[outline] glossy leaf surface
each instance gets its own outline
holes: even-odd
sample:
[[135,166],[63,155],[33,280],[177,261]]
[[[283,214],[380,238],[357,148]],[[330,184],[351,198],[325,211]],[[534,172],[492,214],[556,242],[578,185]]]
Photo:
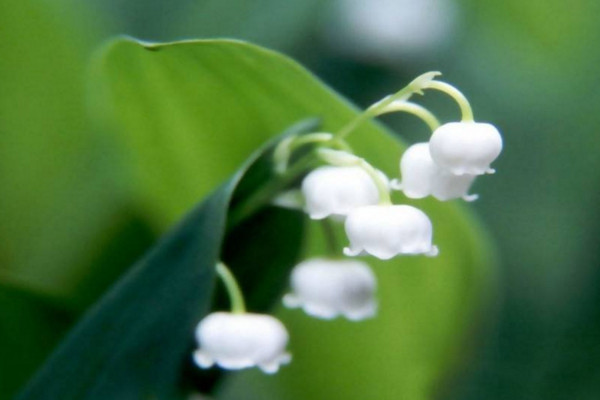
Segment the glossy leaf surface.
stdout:
[[[93,70],[94,84],[93,106],[103,122],[103,131],[112,133],[120,153],[119,163],[128,176],[131,199],[159,230],[175,221],[200,198],[204,197],[238,168],[254,149],[295,121],[312,116],[322,117],[324,131],[336,131],[357,114],[355,109],[294,62],[276,53],[241,42],[217,40],[195,41],[163,45],[144,44],[123,38],[107,46],[99,56]],[[316,399],[343,396],[347,398],[431,398],[446,373],[466,358],[465,345],[469,332],[478,325],[479,311],[493,289],[493,270],[485,235],[465,211],[454,203],[416,202],[432,218],[435,228],[435,241],[442,251],[438,259],[398,258],[386,263],[372,261],[380,282],[381,310],[377,318],[359,325],[337,321],[329,324],[312,320],[298,312],[281,312],[280,316],[290,329],[295,361],[275,377],[267,377],[252,371],[237,373],[223,387],[223,398],[305,398],[307,394]],[[391,176],[397,176],[398,160],[403,147],[397,138],[375,123],[362,125],[349,139],[357,153]],[[260,247],[291,249],[300,238],[281,235],[272,243],[256,242],[234,271],[252,260],[259,272],[268,256]],[[132,351],[139,356],[140,343],[147,343],[156,333],[145,329],[123,354]],[[322,243],[317,232],[310,235],[307,254],[318,253]],[[238,240],[227,244],[231,257],[244,253]],[[174,380],[171,370],[163,381],[167,386]],[[274,290],[263,304],[276,300]],[[197,247],[185,250],[197,255]],[[178,346],[173,354],[183,356]],[[268,288],[262,287],[258,293],[266,293]],[[182,304],[180,298],[172,304]]]

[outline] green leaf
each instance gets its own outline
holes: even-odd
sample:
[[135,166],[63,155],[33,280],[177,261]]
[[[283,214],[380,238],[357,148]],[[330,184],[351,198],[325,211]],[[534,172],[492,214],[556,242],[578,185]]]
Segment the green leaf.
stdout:
[[[195,41],[158,45],[120,39],[110,44],[99,54],[93,69],[94,96],[92,102],[97,116],[120,150],[120,164],[129,185],[132,200],[148,219],[159,229],[172,223],[199,198],[205,196],[236,169],[253,150],[294,121],[311,116],[322,117],[324,131],[337,131],[357,114],[355,109],[298,65],[282,55],[242,42],[222,40]],[[482,320],[480,313],[494,292],[494,270],[486,235],[466,211],[455,204],[429,201],[413,202],[430,216],[435,226],[435,241],[442,251],[437,259],[399,258],[383,263],[370,260],[380,278],[381,310],[377,318],[356,326],[340,321],[329,324],[311,320],[298,312],[283,312],[279,315],[289,325],[296,356],[294,362],[275,377],[266,377],[253,371],[234,374],[230,385],[224,385],[223,396],[254,398],[304,398],[308,390],[314,399],[335,397],[342,392],[345,398],[429,398],[441,381],[468,359],[465,341]],[[398,138],[375,123],[365,123],[348,139],[357,153],[391,176],[397,175],[398,160],[403,148]],[[290,245],[282,235],[279,240],[255,246],[253,251],[264,251]],[[312,234],[307,254],[317,254],[321,245],[316,234]],[[252,261],[260,266],[269,258],[267,253]],[[276,294],[262,287],[267,299]],[[240,243],[230,242],[232,255]],[[361,384],[331,385],[331,381]]]
[[[316,320],[296,310],[289,310],[279,307],[275,313],[286,325],[290,332],[293,362],[273,377],[266,377],[258,371],[249,370],[234,374],[218,394],[219,399],[318,399],[344,398],[349,399],[394,399],[398,398],[423,399],[436,398],[437,391],[445,389],[442,383],[467,367],[479,344],[476,335],[495,313],[489,308],[495,294],[494,277],[489,248],[484,241],[477,223],[456,207],[439,208],[439,202],[414,203],[424,209],[432,219],[435,231],[435,241],[441,248],[441,253],[437,258],[407,257],[383,261],[370,258],[363,260],[373,267],[378,280],[379,308],[376,318],[358,323],[338,319],[333,321]],[[317,224],[312,224],[310,248],[317,254],[326,254],[324,240]],[[346,242],[341,228],[336,236]]]
[[169,235],[144,259],[134,267],[100,303],[89,312],[84,320],[77,326],[18,399],[91,399],[124,398],[163,398],[174,395],[193,332],[193,325],[207,312],[213,284],[214,266],[218,259],[224,225],[227,200],[231,186],[227,185],[191,214],[173,233]]
[[[84,84],[87,54],[94,40],[95,25],[82,10],[83,6],[70,0],[52,1],[24,0],[0,2],[0,177],[0,296],[0,335],[2,346],[0,361],[0,399],[12,398],[15,390],[27,380],[74,320],[74,315],[97,297],[118,274],[138,256],[136,239],[128,252],[113,257],[109,266],[92,263],[105,257],[102,247],[113,239],[108,236],[130,226],[131,215],[119,205],[111,179],[110,159],[90,130],[86,120]],[[82,282],[93,280],[93,289]]]
[[[227,215],[231,201],[234,205],[241,200],[233,194],[239,182],[241,189],[250,185],[260,188],[270,177],[270,163],[255,159],[264,152],[259,152],[235,176],[212,194],[167,235],[98,303],[74,329],[18,399],[76,399],[157,398],[162,399],[183,398],[191,383],[210,386],[214,380],[210,375],[195,377],[196,382],[182,383],[184,373],[189,367],[195,325],[212,307],[215,264],[223,258],[243,281],[243,288],[249,294],[246,301],[250,311],[261,311],[269,307],[281,290],[286,274],[297,258],[302,238],[303,219],[301,213],[269,207],[265,208],[236,227],[227,232]],[[262,242],[284,234],[289,238],[286,245],[275,248],[263,248]],[[230,246],[221,251],[226,232]],[[302,129],[307,125],[299,124],[293,130]],[[248,190],[241,190],[241,194],[248,195]]]
[[2,351],[2,364],[0,368],[0,398],[7,399],[11,398],[19,388],[31,375],[65,333],[72,320],[71,314],[57,306],[47,299],[25,291],[5,285],[0,285],[0,340]]
[[[110,184],[111,174],[110,163],[97,137],[90,134],[84,103],[84,89],[86,54],[91,43],[94,24],[86,24],[83,13],[76,17],[69,13],[73,11],[59,12],[56,5],[32,0],[14,2],[1,2],[0,7],[0,75],[3,81],[0,97],[0,186],[5,189],[0,199],[0,280],[16,281],[37,291],[68,298],[78,283],[77,279],[89,265],[89,251],[97,234],[111,227],[116,209],[115,188]],[[75,238],[90,245],[77,247],[73,244]],[[86,26],[85,34],[76,31],[79,23]]]

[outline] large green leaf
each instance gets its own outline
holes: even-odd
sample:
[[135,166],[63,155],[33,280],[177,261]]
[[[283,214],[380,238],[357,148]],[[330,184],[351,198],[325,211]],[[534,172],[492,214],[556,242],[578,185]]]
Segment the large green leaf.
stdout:
[[[244,289],[249,293],[265,293],[264,284],[269,282],[275,292],[268,296],[248,296],[247,304],[250,311],[262,311],[269,307],[280,291],[287,271],[291,268],[299,253],[302,235],[303,219],[301,213],[265,206],[235,227],[227,227],[227,214],[231,201],[234,208],[245,200],[233,197],[237,185],[259,189],[271,176],[269,159],[253,159],[188,215],[118,282],[73,330],[18,399],[61,399],[65,400],[147,398],[167,399],[184,398],[192,385],[209,390],[217,375],[193,373],[194,381],[183,380],[189,368],[194,326],[210,310],[213,299],[214,272],[216,263],[223,258],[238,275],[244,278]],[[261,250],[262,242],[282,235],[289,238],[287,245],[270,248],[267,254]],[[222,249],[226,233],[231,247]],[[293,129],[303,129],[308,125],[300,124]]]
[[[323,117],[323,130],[336,130],[356,115],[357,111],[296,63],[276,53],[242,42],[222,40],[192,41],[165,45],[141,43],[127,38],[110,43],[100,55],[93,69],[94,95],[92,102],[106,132],[112,132],[121,152],[120,163],[127,176],[132,198],[152,223],[161,228],[173,222],[199,198],[207,194],[236,169],[255,148],[294,121],[311,116]],[[439,387],[441,380],[468,359],[466,340],[479,323],[481,313],[493,292],[494,273],[485,235],[466,212],[453,203],[440,203],[430,200],[416,203],[432,217],[435,228],[435,240],[442,250],[438,259],[400,258],[384,263],[372,261],[380,280],[381,312],[377,319],[353,326],[342,321],[327,324],[311,320],[296,312],[279,314],[290,326],[296,358],[293,364],[275,377],[265,377],[253,371],[235,374],[231,385],[224,385],[224,396],[251,398],[305,398],[308,390],[313,398],[332,398],[342,393],[346,398],[427,398]],[[397,175],[398,159],[404,146],[396,138],[376,123],[366,123],[351,136],[350,141],[356,151],[391,176]],[[316,253],[319,241],[314,234],[312,238],[308,253]],[[270,248],[287,244],[283,234],[277,243],[263,244]]]
[[0,398],[9,399],[30,376],[56,344],[71,322],[71,314],[58,307],[46,298],[8,286],[0,286],[0,338],[2,358],[0,368]]
[[112,243],[114,235],[140,225],[129,210],[117,209],[114,186],[110,183],[111,172],[109,159],[97,139],[91,134],[86,120],[84,84],[87,54],[94,40],[95,25],[82,10],[83,6],[70,0],[47,2],[45,0],[0,1],[0,188],[0,335],[2,346],[0,361],[0,399],[10,399],[15,391],[33,372],[73,321],[74,315],[96,298],[116,276],[139,255],[139,242],[148,237],[147,230],[133,240],[127,251],[111,256],[109,266],[99,262],[108,258],[103,245]]
[[[92,41],[94,24],[87,24],[85,33],[78,32],[79,23],[84,24],[86,18],[81,13],[77,21],[71,10],[60,12],[56,5],[34,0],[0,2],[0,75],[3,79],[0,94],[0,180],[3,191],[0,201],[0,281],[7,280],[46,293],[67,298],[77,287],[79,277],[89,264],[90,252],[96,250],[91,242],[100,232],[115,225],[115,191],[111,184],[110,163],[99,142],[90,132],[86,119],[84,87],[86,56]],[[74,237],[89,245],[85,246],[74,246]]]

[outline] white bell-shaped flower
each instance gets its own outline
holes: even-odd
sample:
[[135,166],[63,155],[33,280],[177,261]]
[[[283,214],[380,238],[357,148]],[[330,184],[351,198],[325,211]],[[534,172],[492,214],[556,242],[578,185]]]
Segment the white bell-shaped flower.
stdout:
[[365,263],[355,260],[333,260],[317,258],[304,261],[294,268],[291,275],[291,281],[292,293],[285,295],[283,300],[285,305],[290,308],[296,308],[300,307],[308,314],[315,317],[325,319],[331,319],[341,315],[351,320],[360,320],[374,316],[377,309],[377,303],[374,297],[376,287],[376,279],[370,267]]
[[478,195],[469,195],[467,193],[476,176],[468,174],[460,175],[455,175],[442,168],[435,163],[431,157],[429,147],[429,143],[418,143],[409,147],[403,154],[400,162],[400,166],[402,181],[399,185],[395,180],[391,183],[392,188],[402,190],[407,197],[417,199],[423,198],[431,195],[439,200],[444,201],[458,198],[462,198],[467,201],[472,201],[477,199]]
[[489,166],[499,155],[502,149],[502,139],[498,130],[492,125],[487,123],[467,122],[453,122],[442,125],[435,130],[430,140],[430,153],[434,162],[454,175],[461,175],[465,174],[478,175],[495,172]]
[[301,189],[306,201],[305,210],[312,219],[323,219],[331,215],[338,216],[344,216],[357,207],[375,204],[379,203],[379,193],[376,185],[366,171],[359,167],[352,166],[348,167],[324,166],[311,171],[303,180]]
[[195,363],[202,368],[208,368],[216,364],[221,368],[235,370],[257,366],[265,372],[271,374],[277,372],[281,364],[287,364],[291,358],[290,354],[285,351],[289,337],[286,329],[280,321],[268,315],[247,313],[214,312],[205,317],[198,325],[196,329],[196,337],[199,347],[193,354]]
[[358,208],[352,211],[347,217],[345,224],[346,233],[350,242],[349,247],[344,248],[344,255],[355,256],[362,254],[370,254],[383,260],[389,259],[397,255],[406,254],[410,255],[423,254],[430,256],[438,255],[438,248],[432,244],[432,223],[425,213],[414,207],[406,205],[378,205]]

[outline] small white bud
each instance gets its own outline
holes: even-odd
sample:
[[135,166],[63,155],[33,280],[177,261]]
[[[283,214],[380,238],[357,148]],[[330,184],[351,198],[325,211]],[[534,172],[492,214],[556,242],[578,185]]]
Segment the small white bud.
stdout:
[[312,171],[304,178],[301,189],[306,201],[305,210],[312,219],[323,219],[331,215],[338,216],[344,216],[357,207],[379,203],[379,193],[375,184],[367,172],[359,167],[347,167],[323,166]]
[[238,314],[225,312],[214,312],[205,317],[198,325],[196,329],[196,337],[199,349],[194,352],[194,361],[200,368],[209,368],[215,364],[224,369],[235,370],[257,366],[266,373],[272,374],[278,371],[280,365],[288,363],[292,357],[285,350],[289,337],[284,325],[277,319],[268,315],[247,313]]
[[341,315],[351,320],[360,320],[371,317],[376,313],[377,305],[374,295],[376,288],[376,278],[367,264],[356,260],[331,260],[318,258],[304,261],[296,266],[292,271],[291,280],[292,293],[286,295],[283,300],[285,305],[290,308],[296,308],[300,307],[308,314],[315,317],[325,319],[331,319]]
[[474,201],[478,196],[466,194],[470,187],[476,176],[467,174],[461,175],[454,175],[437,165],[431,157],[428,143],[418,143],[409,147],[402,156],[400,163],[400,167],[402,179],[402,184],[396,184],[392,183],[392,187],[402,190],[407,197],[417,199],[423,198],[431,195],[439,200],[444,201],[458,198],[462,198],[467,201]]
[[344,255],[353,256],[367,253],[383,260],[389,259],[397,255],[404,254],[414,255],[419,254],[434,256],[438,254],[438,248],[432,245],[432,224],[426,214],[414,207],[406,205],[379,205],[361,207],[354,210],[348,215],[345,224],[345,230],[350,242],[350,246],[344,249]]
[[435,163],[455,175],[461,175],[465,174],[478,175],[495,172],[489,166],[499,155],[502,149],[502,139],[498,130],[492,125],[487,123],[465,122],[455,122],[445,124],[436,129],[429,142],[431,156]]

